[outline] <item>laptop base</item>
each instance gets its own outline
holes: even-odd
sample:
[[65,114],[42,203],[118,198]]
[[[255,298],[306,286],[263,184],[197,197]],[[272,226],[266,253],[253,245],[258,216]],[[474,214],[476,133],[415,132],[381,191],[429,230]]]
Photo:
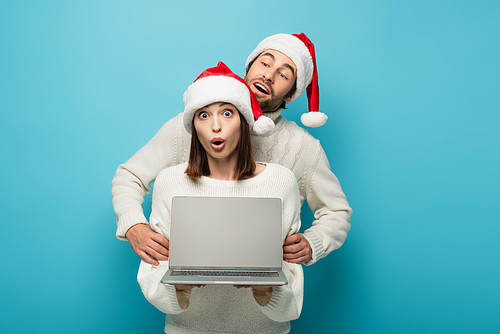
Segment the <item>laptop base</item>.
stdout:
[[161,283],[165,284],[180,285],[201,285],[199,284],[208,285],[215,284],[238,285],[251,285],[274,286],[286,285],[288,283],[286,278],[281,270],[271,271],[277,275],[272,277],[249,275],[240,274],[242,271],[238,269],[237,274],[229,276],[223,276],[219,273],[213,275],[209,273],[198,275],[190,275],[188,276],[175,274],[173,270],[169,269],[163,277]]

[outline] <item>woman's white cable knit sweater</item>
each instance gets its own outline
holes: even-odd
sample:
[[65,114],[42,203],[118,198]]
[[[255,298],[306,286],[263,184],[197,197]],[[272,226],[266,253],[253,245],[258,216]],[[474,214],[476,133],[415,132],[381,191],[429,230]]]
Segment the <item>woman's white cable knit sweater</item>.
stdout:
[[[288,284],[284,286],[274,287],[270,296],[264,303],[261,296],[254,296],[252,289],[238,289],[232,286],[208,286],[200,288],[194,288],[190,294],[177,293],[174,286],[159,283],[167,269],[168,261],[161,262],[159,266],[154,266],[142,261],[139,269],[138,280],[142,290],[149,302],[167,315],[165,332],[171,334],[184,333],[288,333],[290,329],[290,321],[298,318],[301,312],[303,296],[303,273],[301,265],[284,262],[283,267]],[[203,177],[199,179],[191,179],[184,173],[187,163],[164,169],[157,177],[153,193],[153,204],[150,222],[153,229],[169,238],[171,201],[173,196],[199,196],[222,197],[234,196],[243,197],[270,197],[281,198],[283,214],[283,240],[289,235],[296,233],[300,230],[300,196],[294,175],[288,169],[276,164],[268,163],[264,171],[254,178],[241,181],[224,181]]]

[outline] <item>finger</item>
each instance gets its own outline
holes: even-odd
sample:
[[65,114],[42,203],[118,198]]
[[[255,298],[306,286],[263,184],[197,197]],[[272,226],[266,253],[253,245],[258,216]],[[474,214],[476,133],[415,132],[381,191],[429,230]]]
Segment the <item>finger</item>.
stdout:
[[143,244],[145,247],[145,251],[157,259],[163,261],[168,260],[169,252],[169,240],[162,235],[156,232],[152,231],[152,234],[150,234],[148,239],[144,240]]
[[308,260],[306,256],[304,256],[302,257],[290,259],[285,259],[285,262],[299,264],[303,262],[309,262],[306,260]]
[[288,245],[296,243],[300,241],[301,239],[301,235],[299,234],[294,234],[287,237],[284,242],[284,245]]
[[295,245],[293,245],[289,246],[283,247],[283,253],[286,254],[294,254],[300,251],[301,249],[301,248]]
[[310,260],[311,256],[311,250],[309,247],[305,247],[307,248],[304,248],[298,252],[288,253],[283,253],[283,260],[293,263],[307,262]]
[[146,253],[153,258],[160,261],[166,261],[168,260],[169,250],[158,244],[154,243],[155,244],[148,245],[148,246],[145,250]]
[[164,248],[169,249],[169,241],[166,237],[159,233],[157,233],[153,231],[154,233],[151,237],[151,239],[155,241],[157,243],[163,246]]
[[283,256],[284,261],[291,263],[306,263],[310,261],[312,257],[312,251],[310,247],[305,247],[302,251],[294,253],[284,253]]
[[141,251],[145,252],[152,257],[158,260],[164,261],[168,259],[169,252],[168,248],[166,248],[155,240],[156,236],[150,233],[149,238],[145,238],[140,242],[131,242],[132,246],[136,252]]
[[296,253],[300,252],[309,246],[308,245],[308,244],[304,242],[300,242],[302,243],[293,244],[286,246],[283,247],[283,252],[286,253]]
[[151,246],[142,244],[131,245],[134,251],[146,262],[150,264],[155,266],[159,265],[159,264],[158,260],[163,261],[169,260],[168,259],[168,252],[166,257],[165,255],[164,255],[154,249],[154,247],[158,247],[156,243],[152,242],[151,241]]
[[308,253],[306,252],[300,252],[298,253],[289,253],[283,254],[283,259],[286,260],[292,260],[297,259],[302,257],[306,257]]
[[302,251],[294,253],[284,253],[283,255],[283,259],[286,260],[293,260],[301,258],[308,258],[310,255],[310,251],[307,249],[303,249]]
[[185,290],[189,291],[192,290],[193,286],[187,285],[174,285],[176,289],[176,290],[180,291]]
[[159,264],[159,262],[154,258],[149,255],[146,252],[142,251],[138,251],[140,252],[136,252],[141,258],[143,260],[147,263],[154,266],[158,266]]

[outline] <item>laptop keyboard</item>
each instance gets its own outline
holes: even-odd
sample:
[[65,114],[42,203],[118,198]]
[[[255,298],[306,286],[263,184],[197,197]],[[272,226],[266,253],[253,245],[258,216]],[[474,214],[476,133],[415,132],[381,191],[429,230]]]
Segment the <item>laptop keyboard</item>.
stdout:
[[279,276],[277,272],[249,272],[227,271],[200,271],[191,270],[187,271],[173,271],[171,275],[174,276],[209,276],[214,277],[212,276],[235,277],[277,277]]

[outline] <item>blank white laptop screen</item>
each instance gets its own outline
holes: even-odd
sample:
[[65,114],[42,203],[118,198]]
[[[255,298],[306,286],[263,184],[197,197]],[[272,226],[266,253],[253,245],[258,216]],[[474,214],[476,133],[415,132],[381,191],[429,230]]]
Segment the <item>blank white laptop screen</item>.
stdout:
[[[281,270],[282,264],[282,250],[283,238],[281,208],[281,200],[277,198],[221,197],[181,197],[173,197],[171,217],[169,259],[169,270]],[[165,276],[162,282],[173,284]]]

